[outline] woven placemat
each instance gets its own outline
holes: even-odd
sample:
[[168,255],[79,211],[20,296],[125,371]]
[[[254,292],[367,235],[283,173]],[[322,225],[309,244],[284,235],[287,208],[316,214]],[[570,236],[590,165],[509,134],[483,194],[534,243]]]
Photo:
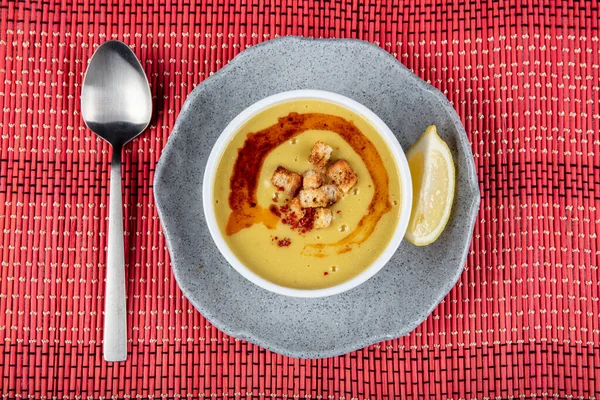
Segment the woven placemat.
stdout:
[[[600,391],[599,258],[600,196],[599,3],[566,1],[538,7],[529,2],[511,1],[485,4],[475,1],[414,2],[284,1],[238,3],[232,0],[199,5],[187,0],[165,4],[154,1],[56,1],[0,2],[0,392],[4,398],[170,398],[199,397],[377,399],[388,397],[453,399],[530,397],[595,398]],[[447,95],[461,117],[472,145],[483,199],[467,264],[458,284],[420,327],[406,337],[378,344],[342,357],[308,361],[287,358],[219,333],[183,297],[172,275],[169,258],[153,198],[152,185],[156,164],[187,93],[246,47],[282,35],[361,38],[376,43]],[[127,363],[104,363],[101,348],[110,148],[84,127],[78,107],[83,72],[96,45],[113,38],[128,42],[141,60],[151,82],[157,112],[150,129],[124,150],[124,185],[130,352]]]

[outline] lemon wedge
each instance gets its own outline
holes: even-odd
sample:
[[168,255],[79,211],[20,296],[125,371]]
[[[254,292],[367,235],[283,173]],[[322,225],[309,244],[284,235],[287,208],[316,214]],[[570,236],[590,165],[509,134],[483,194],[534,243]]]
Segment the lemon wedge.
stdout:
[[411,216],[405,238],[416,246],[425,246],[435,241],[443,231],[449,219],[455,190],[455,168],[451,152],[448,146],[437,134],[436,125],[428,127],[416,143],[408,150],[407,157],[412,178],[413,194],[413,200]]

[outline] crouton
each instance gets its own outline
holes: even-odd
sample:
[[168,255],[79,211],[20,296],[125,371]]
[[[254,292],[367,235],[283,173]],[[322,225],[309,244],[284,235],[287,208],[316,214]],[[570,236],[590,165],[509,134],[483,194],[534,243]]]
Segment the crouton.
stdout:
[[288,204],[290,213],[293,217],[295,220],[299,220],[304,217],[305,213],[305,211],[301,206],[299,197],[294,197]]
[[328,208],[317,208],[315,213],[315,217],[313,225],[313,229],[321,229],[329,227],[331,224],[333,217],[332,211]]
[[320,187],[323,183],[323,172],[320,170],[312,169],[305,172],[303,176],[303,189],[315,189]]
[[332,151],[333,149],[329,146],[318,140],[314,145],[311,151],[309,158],[309,162],[318,168],[324,168],[330,160]]
[[300,201],[301,207],[308,208],[325,207],[329,205],[329,203],[326,195],[319,189],[306,189],[300,190],[298,197]]
[[271,178],[271,183],[279,189],[277,190],[283,191],[291,197],[295,196],[295,195],[300,188],[302,184],[302,176],[296,173],[288,171],[288,170],[280,166],[275,170],[275,171]]
[[356,184],[358,180],[356,174],[350,166],[346,160],[340,159],[335,162],[327,168],[326,173],[327,177],[329,177],[335,185],[337,185],[342,192],[348,193],[351,188]]
[[340,196],[339,191],[335,185],[324,185],[319,188],[315,189],[306,189],[300,190],[299,195],[300,203],[301,207],[305,208],[309,208],[326,207],[334,203],[338,200]]
[[320,187],[319,189],[323,192],[327,199],[330,205],[336,202],[341,198],[341,194],[339,190],[335,185],[331,184],[327,184]]

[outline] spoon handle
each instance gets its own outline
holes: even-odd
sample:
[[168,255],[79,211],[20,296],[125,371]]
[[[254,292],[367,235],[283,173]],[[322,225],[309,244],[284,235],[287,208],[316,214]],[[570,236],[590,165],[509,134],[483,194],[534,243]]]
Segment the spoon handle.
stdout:
[[104,359],[110,362],[125,361],[127,356],[127,332],[124,246],[122,212],[121,163],[121,147],[114,147],[111,165],[110,188],[110,198],[108,240],[106,278],[104,333]]

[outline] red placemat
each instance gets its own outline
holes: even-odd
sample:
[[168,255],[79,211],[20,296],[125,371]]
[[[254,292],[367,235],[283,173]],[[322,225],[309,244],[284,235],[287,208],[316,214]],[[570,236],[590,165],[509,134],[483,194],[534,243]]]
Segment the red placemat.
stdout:
[[[152,0],[129,1],[11,2],[0,0],[0,362],[0,391],[4,398],[114,398],[255,397],[344,399],[359,398],[510,398],[525,397],[596,398],[600,392],[599,260],[600,192],[599,22],[598,3],[566,1],[537,7],[527,2],[385,2],[253,1],[247,4],[225,1],[196,5],[189,1],[161,4]],[[442,91],[452,100],[471,140],[483,198],[468,262],[458,284],[422,325],[407,337],[378,344],[342,357],[322,360],[293,360],[219,333],[183,297],[174,280],[151,190],[155,166],[186,96],[195,86],[245,48],[280,34],[320,37],[353,37],[375,42]],[[105,364],[101,346],[110,148],[84,127],[79,111],[80,88],[86,64],[96,46],[111,37],[129,43],[140,58],[151,82],[157,115],[150,129],[124,150],[126,257],[128,263],[129,355],[126,363]]]

